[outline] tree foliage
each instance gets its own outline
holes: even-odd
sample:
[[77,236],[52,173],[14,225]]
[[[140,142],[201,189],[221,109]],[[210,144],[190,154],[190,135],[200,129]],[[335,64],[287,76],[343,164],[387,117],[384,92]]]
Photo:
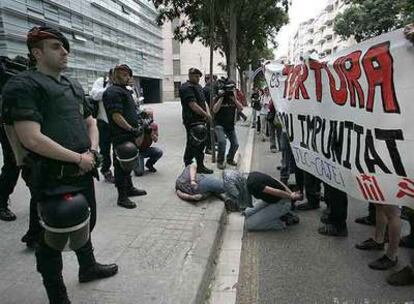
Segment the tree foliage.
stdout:
[[210,14],[211,4],[214,4],[215,23],[214,30],[214,38],[212,42],[214,49],[221,51],[229,63],[230,49],[230,39],[229,35],[230,21],[230,15],[229,6],[230,1],[236,1],[237,29],[237,35],[236,39],[237,47],[237,63],[240,71],[246,70],[250,63],[254,63],[271,53],[268,46],[268,42],[274,40],[278,31],[288,20],[287,14],[288,0],[262,0],[258,1],[250,0],[173,0],[151,0],[159,10],[158,21],[161,26],[166,20],[172,20],[184,16],[175,30],[175,38],[181,41],[188,40],[192,42],[196,39],[200,39],[204,45],[211,46],[210,31]]
[[343,13],[336,15],[334,28],[335,32],[344,39],[347,39],[353,36],[357,42],[359,42],[367,39],[395,29],[401,27],[410,22],[414,22],[414,0],[408,0],[350,0],[351,4]]

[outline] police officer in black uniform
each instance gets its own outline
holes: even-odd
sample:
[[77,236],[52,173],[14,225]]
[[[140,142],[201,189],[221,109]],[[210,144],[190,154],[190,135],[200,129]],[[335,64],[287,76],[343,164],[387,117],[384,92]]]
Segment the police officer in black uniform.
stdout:
[[130,200],[129,197],[134,196],[147,195],[146,191],[134,187],[131,178],[131,170],[121,166],[119,153],[122,149],[126,150],[132,146],[131,143],[137,146],[137,140],[143,133],[140,116],[138,114],[134,100],[131,91],[126,88],[130,82],[133,74],[131,69],[126,64],[122,64],[115,67],[113,71],[113,85],[107,88],[103,95],[103,101],[108,118],[114,151],[115,185],[118,191],[118,197],[117,204],[122,207],[131,209],[136,207],[136,203]]
[[[98,133],[95,121],[90,114],[83,90],[79,83],[60,74],[67,66],[69,47],[68,40],[58,30],[47,27],[36,27],[29,31],[27,38],[30,60],[36,63],[36,69],[23,72],[10,79],[3,90],[3,116],[7,124],[13,125],[19,140],[29,153],[25,164],[30,172],[29,186],[33,196],[38,203],[50,197],[58,198],[65,191],[81,193],[90,210],[90,232],[94,227],[96,220],[96,204],[92,172],[96,161],[96,149],[98,145]],[[41,237],[36,252],[37,269],[42,276],[50,303],[70,303],[62,277],[62,256],[60,251],[50,247],[46,237]],[[79,262],[79,282],[86,282],[115,275],[119,269],[116,264],[105,265],[95,262],[91,240],[88,238],[85,244],[75,251]],[[68,216],[76,219],[76,212]]]
[[212,118],[209,111],[202,88],[199,84],[200,78],[202,75],[201,71],[195,68],[190,68],[188,74],[189,80],[180,87],[180,94],[182,109],[182,115],[183,123],[186,129],[187,138],[184,156],[184,164],[187,166],[192,163],[194,157],[197,163],[197,173],[212,174],[213,170],[207,168],[204,164],[204,154],[205,142],[203,143],[195,144],[191,135],[191,130],[194,126],[198,128],[202,123],[206,129],[206,122],[212,123]]

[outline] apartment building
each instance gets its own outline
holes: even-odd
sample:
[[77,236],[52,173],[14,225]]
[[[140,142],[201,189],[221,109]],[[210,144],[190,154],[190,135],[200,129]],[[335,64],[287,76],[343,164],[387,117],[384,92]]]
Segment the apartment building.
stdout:
[[71,45],[67,74],[78,79],[86,90],[90,89],[95,79],[108,71],[112,67],[119,63],[126,63],[133,69],[135,82],[143,94],[147,102],[160,102],[162,98],[163,58],[162,30],[155,22],[157,12],[151,1],[143,0],[0,0],[0,55],[12,57],[27,54],[27,48],[25,42],[27,31],[34,26],[50,26],[59,28],[68,39]]
[[[179,101],[179,89],[181,85],[188,80],[188,71],[190,67],[195,67],[201,70],[203,75],[209,74],[210,68],[210,48],[205,46],[199,41],[194,41],[194,43],[187,42],[181,43],[173,38],[173,32],[177,25],[177,21],[165,23],[163,28],[164,44],[164,67],[163,92],[164,100],[169,101]],[[225,63],[225,59],[218,52],[214,52],[213,64],[214,63],[213,71],[219,78],[228,74],[220,67],[220,63]],[[201,80],[200,84],[204,86],[204,75]]]
[[356,43],[354,39],[342,40],[341,37],[334,32],[334,20],[336,15],[344,11],[348,5],[346,0],[329,0],[327,6],[314,18],[309,19],[299,25],[298,29],[292,38],[289,44],[288,58],[293,62],[297,61],[302,56],[309,56],[310,54],[315,53],[321,58],[329,55],[347,47],[351,46]]

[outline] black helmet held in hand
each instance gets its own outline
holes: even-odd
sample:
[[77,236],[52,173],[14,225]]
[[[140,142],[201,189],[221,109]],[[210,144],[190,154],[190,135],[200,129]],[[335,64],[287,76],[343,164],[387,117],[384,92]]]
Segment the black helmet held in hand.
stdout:
[[68,250],[76,250],[82,247],[89,239],[89,225],[90,213],[88,201],[82,193],[63,193],[54,195],[46,196],[38,202],[38,209],[40,217],[40,222],[45,230],[44,237],[45,242],[52,248],[59,251]]
[[125,142],[121,144],[120,144],[115,147],[115,151],[116,157],[119,162],[122,169],[127,172],[132,171],[135,167],[137,163],[137,160],[139,156],[139,151],[137,147],[134,143],[130,142]]
[[208,134],[208,131],[205,123],[199,123],[192,125],[190,129],[190,134],[191,140],[194,145],[199,145],[204,143],[207,138]]

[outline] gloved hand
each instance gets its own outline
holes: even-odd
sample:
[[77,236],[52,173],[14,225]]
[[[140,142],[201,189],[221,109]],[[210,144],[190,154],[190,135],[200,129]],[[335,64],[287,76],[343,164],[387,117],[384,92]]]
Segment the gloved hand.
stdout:
[[130,132],[135,138],[139,137],[143,134],[143,130],[142,127],[138,126],[140,127],[132,128],[130,131]]
[[103,157],[98,151],[94,150],[90,150],[90,151],[93,155],[95,159],[95,168],[99,168],[102,164],[103,160]]

